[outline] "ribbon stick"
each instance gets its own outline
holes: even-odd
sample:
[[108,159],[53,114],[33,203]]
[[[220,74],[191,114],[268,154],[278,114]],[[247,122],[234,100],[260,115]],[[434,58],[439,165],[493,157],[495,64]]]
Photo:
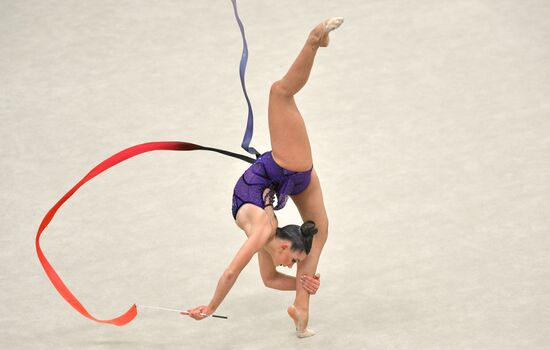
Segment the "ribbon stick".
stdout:
[[[187,315],[191,314],[189,312],[175,309],[157,306],[140,305],[136,305],[140,308],[145,308],[157,310],[173,312],[176,312],[183,315]],[[209,315],[201,313],[200,315],[203,316],[209,316],[214,318],[227,319],[228,319],[228,316],[225,316],[213,314]]]

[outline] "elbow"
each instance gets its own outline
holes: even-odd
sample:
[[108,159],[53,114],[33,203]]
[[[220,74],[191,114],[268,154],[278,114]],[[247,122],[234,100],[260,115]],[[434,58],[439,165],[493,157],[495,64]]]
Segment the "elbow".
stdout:
[[233,270],[227,269],[224,272],[223,277],[224,279],[229,280],[234,280],[238,277],[239,273]]
[[279,274],[277,273],[273,273],[275,274],[270,274],[262,275],[262,280],[265,287],[269,288],[276,289],[277,281]]
[[262,278],[263,283],[265,287],[270,288],[272,288],[273,283],[272,285],[273,280],[268,278]]

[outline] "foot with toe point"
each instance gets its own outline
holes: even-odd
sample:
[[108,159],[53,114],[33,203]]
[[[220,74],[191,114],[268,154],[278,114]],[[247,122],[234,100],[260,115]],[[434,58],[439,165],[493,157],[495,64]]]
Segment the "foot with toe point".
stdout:
[[312,43],[316,44],[320,47],[327,47],[329,44],[329,33],[334,30],[340,27],[344,21],[344,17],[334,17],[325,20],[314,28],[314,29],[310,34],[310,39]]
[[325,25],[325,31],[328,32],[332,31],[336,29],[341,26],[341,25],[344,21],[344,18],[342,17],[334,17],[329,19],[328,19],[323,22]]
[[316,332],[312,330],[305,327],[306,322],[305,321],[301,316],[300,312],[296,309],[294,305],[292,305],[288,307],[287,311],[289,315],[293,320],[296,328],[296,336],[299,338],[304,338],[313,336],[317,333]]

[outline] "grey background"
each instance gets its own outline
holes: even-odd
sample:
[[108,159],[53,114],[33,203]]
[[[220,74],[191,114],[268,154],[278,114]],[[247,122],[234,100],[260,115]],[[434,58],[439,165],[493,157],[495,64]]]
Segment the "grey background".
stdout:
[[[550,345],[550,259],[548,254],[550,226],[550,2],[540,0],[390,1],[239,1],[239,9],[246,28],[250,51],[247,85],[257,118],[253,145],[263,151],[269,149],[266,115],[269,85],[284,74],[313,26],[326,17],[344,15],[346,23],[332,35],[331,47],[320,51],[309,83],[296,100],[306,120],[331,222],[330,235],[319,266],[323,286],[312,299],[310,325],[319,335],[302,341],[295,338],[286,310],[294,294],[264,288],[255,261],[246,268],[218,312],[232,317],[227,321],[212,319],[199,322],[170,313],[143,310],[132,324],[121,328],[93,323],[77,313],[57,294],[38,263],[34,246],[35,231],[48,209],[97,163],[125,147],[153,140],[181,140],[238,151],[247,113],[237,73],[242,43],[229,1],[4,1],[0,2],[1,229],[0,234],[0,348],[147,349],[151,348],[260,349],[547,349]],[[209,301],[220,274],[245,238],[230,216],[232,188],[247,163],[205,152],[154,152],[134,158],[93,179],[65,204],[43,235],[42,248],[58,272],[91,313],[100,318],[116,317],[134,303],[186,309]],[[292,203],[279,214],[281,224],[299,221]]]

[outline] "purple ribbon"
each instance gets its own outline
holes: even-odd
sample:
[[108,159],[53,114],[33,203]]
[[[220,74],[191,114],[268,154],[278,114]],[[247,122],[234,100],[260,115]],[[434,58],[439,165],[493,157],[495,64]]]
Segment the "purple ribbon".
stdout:
[[251,105],[250,100],[247,93],[244,79],[245,75],[246,67],[248,59],[248,47],[246,39],[243,25],[238,14],[236,0],[231,0],[234,9],[235,17],[238,23],[241,33],[243,41],[243,47],[239,70],[242,89],[248,106],[248,117],[247,124],[241,147],[250,154],[254,154],[257,158],[260,154],[256,149],[250,146],[250,144],[253,134],[253,113]]

